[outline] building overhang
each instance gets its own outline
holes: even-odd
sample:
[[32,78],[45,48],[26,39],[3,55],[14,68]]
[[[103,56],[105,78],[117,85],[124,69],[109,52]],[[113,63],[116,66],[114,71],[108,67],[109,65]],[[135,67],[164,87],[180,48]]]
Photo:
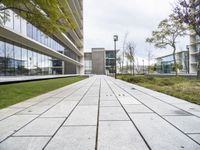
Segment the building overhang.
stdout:
[[63,61],[69,62],[78,66],[82,66],[84,65],[77,61],[76,61],[71,58],[56,51],[38,42],[28,37],[14,31],[9,29],[9,28],[4,27],[0,26],[0,36],[7,39],[15,42],[25,46],[34,49],[32,50],[37,50],[37,51],[47,55]]

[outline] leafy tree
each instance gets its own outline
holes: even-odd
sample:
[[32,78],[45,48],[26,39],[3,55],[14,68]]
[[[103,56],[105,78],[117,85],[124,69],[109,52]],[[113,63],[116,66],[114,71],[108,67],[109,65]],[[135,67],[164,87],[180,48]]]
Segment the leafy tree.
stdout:
[[69,28],[70,29],[75,28],[76,25],[74,21],[71,16],[66,0],[0,0],[0,21],[1,25],[6,21],[8,21],[10,15],[8,10],[11,10],[31,23],[42,30],[44,32],[48,34],[48,33],[59,32],[57,31],[67,32]]
[[[174,8],[174,11],[177,17],[181,23],[184,23],[188,25],[190,29],[192,29],[199,37],[200,35],[200,20],[199,15],[200,17],[200,11],[195,11],[197,7],[198,6],[200,5],[200,1],[198,0],[179,0]],[[200,53],[199,51],[198,58],[197,73],[197,77],[200,78]]]
[[200,35],[200,20],[198,19],[200,14],[199,10],[198,12],[194,11],[199,4],[200,6],[200,1],[196,0],[179,0],[177,4],[174,9],[174,11],[176,15],[177,19],[178,18],[181,23],[185,23],[189,25],[190,29],[193,29],[196,33],[196,34]]
[[136,46],[134,42],[132,41],[133,42],[129,42],[127,43],[126,54],[126,58],[130,61],[130,65],[132,62],[132,73],[134,76],[134,72],[135,68],[134,69],[135,63],[135,50]]
[[[186,33],[186,27],[182,24],[179,21],[172,13],[168,18],[160,22],[160,23],[158,26],[158,30],[152,32],[152,37],[146,39],[146,42],[151,43],[153,43],[155,47],[160,48],[165,48],[168,46],[170,46],[172,49],[173,47],[173,56],[174,64],[177,64],[176,61],[176,47],[177,39],[180,37],[184,36]],[[176,77],[178,74],[178,70],[177,65],[175,65],[175,67]]]

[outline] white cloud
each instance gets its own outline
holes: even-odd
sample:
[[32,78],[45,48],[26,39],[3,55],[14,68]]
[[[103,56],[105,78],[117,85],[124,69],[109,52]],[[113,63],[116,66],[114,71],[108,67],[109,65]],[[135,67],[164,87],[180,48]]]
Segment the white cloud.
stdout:
[[[167,17],[172,11],[172,5],[175,0],[114,0],[84,0],[84,35],[85,51],[90,51],[94,47],[103,47],[107,49],[113,49],[113,35],[118,33],[119,37],[118,48],[121,48],[122,46],[124,34],[129,31],[128,40],[134,40],[136,44],[137,53],[138,57],[147,58],[147,54],[146,50],[148,46],[145,42],[146,37],[150,36],[152,30],[155,30],[159,22]],[[150,48],[153,49],[154,55],[156,57],[167,54],[171,53],[171,51],[165,49],[159,50],[161,49]],[[188,43],[187,40],[184,40],[183,44],[179,44],[178,48],[185,49],[185,45]]]

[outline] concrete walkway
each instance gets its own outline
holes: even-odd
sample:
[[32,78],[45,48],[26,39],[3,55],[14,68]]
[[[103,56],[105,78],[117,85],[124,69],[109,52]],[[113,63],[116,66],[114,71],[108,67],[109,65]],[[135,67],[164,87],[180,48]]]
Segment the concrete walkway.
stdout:
[[146,150],[150,149],[155,150],[200,150],[200,106],[144,88],[105,76],[95,76],[85,80],[48,93],[28,100],[5,109],[0,110],[0,150],[38,150],[42,149],[49,150],[136,150]]

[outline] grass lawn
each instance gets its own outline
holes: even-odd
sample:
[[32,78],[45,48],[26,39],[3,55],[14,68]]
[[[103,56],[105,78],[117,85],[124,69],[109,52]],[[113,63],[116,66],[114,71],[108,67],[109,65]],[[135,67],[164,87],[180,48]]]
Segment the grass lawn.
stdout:
[[141,76],[123,75],[118,75],[118,78],[125,81],[142,86],[160,92],[177,97],[200,105],[200,79],[193,78],[179,77],[153,77]]
[[65,86],[79,81],[84,79],[87,77],[68,77],[66,78],[62,78],[45,80],[35,81],[18,83],[10,84],[0,85],[0,109],[3,108],[7,107],[11,105],[15,104],[33,97],[43,94],[48,92]]

